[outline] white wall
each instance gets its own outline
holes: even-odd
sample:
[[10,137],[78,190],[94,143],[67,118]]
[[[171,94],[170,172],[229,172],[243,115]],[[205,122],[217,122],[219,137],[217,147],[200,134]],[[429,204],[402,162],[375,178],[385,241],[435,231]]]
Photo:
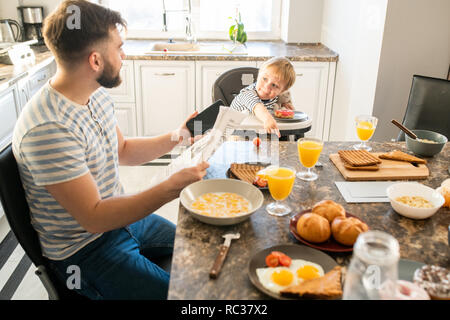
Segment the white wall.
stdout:
[[329,140],[357,140],[354,121],[354,117],[359,114],[372,114],[376,86],[386,10],[388,0],[324,0],[321,42],[340,55],[337,65],[330,135]]
[[390,0],[388,4],[387,16],[379,69],[379,73],[374,104],[374,115],[378,117],[382,125],[377,128],[374,139],[379,140],[389,140],[397,137],[399,130],[389,122],[394,118],[401,122],[406,109],[413,75],[417,74],[440,78],[446,78],[450,62],[450,0]]
[[281,37],[281,39],[287,43],[319,43],[321,35],[322,16],[323,6],[323,0],[283,0],[282,5]]
[[50,12],[54,10],[62,0],[0,0],[0,19],[4,19],[6,18],[10,19],[19,20],[17,9],[18,6],[43,6],[44,10],[44,15],[47,16]]

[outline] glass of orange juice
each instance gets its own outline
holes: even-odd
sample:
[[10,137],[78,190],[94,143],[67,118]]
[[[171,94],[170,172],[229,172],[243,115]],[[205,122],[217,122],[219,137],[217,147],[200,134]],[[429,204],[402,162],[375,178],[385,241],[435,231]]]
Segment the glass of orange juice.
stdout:
[[321,152],[323,148],[323,141],[319,139],[315,138],[311,138],[302,138],[297,141],[299,159],[302,165],[307,168],[307,171],[302,171],[297,173],[297,177],[303,180],[308,181],[312,181],[317,179],[318,175],[310,170],[313,168],[319,159]]
[[356,130],[358,137],[362,142],[353,146],[354,149],[359,150],[363,150],[370,151],[373,149],[365,143],[367,142],[373,135],[377,125],[378,120],[376,117],[368,115],[360,115],[355,118],[356,126]]
[[266,176],[268,183],[269,192],[275,201],[267,205],[266,209],[269,214],[276,216],[284,216],[288,214],[292,211],[290,207],[282,202],[284,200],[288,197],[292,190],[295,181],[296,171],[290,167],[283,166],[281,167],[272,167],[266,171]]

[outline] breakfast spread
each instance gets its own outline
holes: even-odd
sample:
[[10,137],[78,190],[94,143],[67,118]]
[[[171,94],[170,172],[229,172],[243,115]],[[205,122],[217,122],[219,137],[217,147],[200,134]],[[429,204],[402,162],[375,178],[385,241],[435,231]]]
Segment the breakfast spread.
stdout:
[[192,209],[197,210],[200,214],[213,217],[234,217],[249,212],[250,204],[248,200],[241,196],[237,194],[229,192],[218,192],[214,193],[207,193],[202,195],[195,200],[191,205]]
[[337,266],[323,276],[310,279],[304,281],[296,285],[293,285],[281,290],[280,293],[285,296],[294,296],[308,298],[329,299],[333,299],[341,297],[343,293],[342,291],[341,278],[341,267]]
[[274,113],[275,117],[285,119],[290,119],[294,118],[294,111],[287,109],[277,109],[279,110],[275,110]]
[[324,200],[315,204],[311,212],[303,214],[299,219],[296,226],[297,232],[303,239],[313,243],[321,243],[326,241],[332,236],[339,243],[348,246],[352,246],[355,242],[360,233],[368,231],[368,226],[363,222],[358,219],[351,217],[346,217],[345,210],[341,205],[331,200]]
[[292,259],[283,253],[281,252],[274,251],[266,257],[266,262],[271,260],[275,256],[280,255],[289,258],[288,262],[283,265],[278,265],[274,267],[268,264],[268,267],[256,269],[256,274],[261,285],[268,290],[275,293],[279,293],[283,290],[306,281],[324,276],[324,269],[318,264],[313,262],[300,259]]
[[429,295],[431,299],[440,300],[450,300],[450,270],[444,268],[439,266],[433,265],[425,265],[415,271],[413,280],[415,284],[424,289]]
[[418,208],[433,208],[434,206],[431,202],[421,196],[401,196],[394,199],[397,201],[408,206]]
[[379,155],[379,158],[384,159],[402,161],[418,164],[426,164],[426,160],[413,156],[404,152],[398,150],[394,150],[394,151],[386,153]]

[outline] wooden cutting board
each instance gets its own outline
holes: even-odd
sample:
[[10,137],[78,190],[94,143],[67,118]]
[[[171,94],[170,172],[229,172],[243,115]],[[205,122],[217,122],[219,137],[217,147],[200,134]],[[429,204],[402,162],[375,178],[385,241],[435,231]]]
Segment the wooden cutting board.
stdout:
[[[429,170],[425,164],[421,164],[416,166],[408,162],[400,161],[396,161],[384,159],[379,159],[383,162],[379,165],[380,169],[376,171],[365,171],[349,170],[345,168],[343,162],[338,154],[331,154],[330,159],[341,173],[346,181],[358,181],[381,180],[413,180],[426,179],[429,175]],[[371,153],[376,156],[382,153]]]

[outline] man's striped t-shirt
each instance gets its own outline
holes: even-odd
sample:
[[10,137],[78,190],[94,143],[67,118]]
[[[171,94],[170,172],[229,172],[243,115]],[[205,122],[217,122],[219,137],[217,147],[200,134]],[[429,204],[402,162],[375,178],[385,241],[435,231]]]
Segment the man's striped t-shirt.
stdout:
[[87,232],[48,192],[45,186],[69,181],[90,173],[95,181],[102,199],[123,194],[123,189],[119,181],[118,168],[118,145],[113,101],[102,87],[92,94],[87,105],[80,105],[70,100],[52,88],[49,81],[26,105],[17,122],[13,137],[13,152],[17,161],[22,182],[31,213],[31,222],[38,234],[44,256],[54,260],[63,260],[102,235]]
[[268,109],[273,109],[274,104],[278,102],[278,96],[272,99],[268,100],[261,100],[258,95],[256,89],[256,83],[254,83],[242,89],[238,95],[234,98],[230,106],[233,109],[241,112],[246,111],[252,113],[254,108],[256,104],[261,103]]

